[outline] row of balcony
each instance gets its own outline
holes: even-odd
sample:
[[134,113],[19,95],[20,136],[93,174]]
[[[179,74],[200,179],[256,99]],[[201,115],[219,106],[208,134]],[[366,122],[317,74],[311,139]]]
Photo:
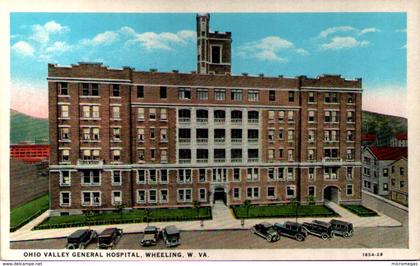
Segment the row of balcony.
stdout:
[[[209,140],[208,138],[197,138],[196,140],[197,144],[208,144]],[[191,142],[191,138],[179,138],[179,144],[190,144]],[[214,141],[215,144],[224,144],[226,141],[226,139],[224,138],[215,138]],[[231,141],[231,143],[236,144],[242,144],[242,138],[232,138]],[[259,138],[248,138],[247,141],[249,143],[258,143]]]

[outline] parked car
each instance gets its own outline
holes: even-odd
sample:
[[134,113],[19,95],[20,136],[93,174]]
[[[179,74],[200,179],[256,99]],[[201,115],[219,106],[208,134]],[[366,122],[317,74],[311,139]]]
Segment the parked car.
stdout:
[[295,239],[298,241],[304,241],[307,236],[307,231],[303,228],[302,224],[297,223],[288,221],[282,224],[278,223],[274,223],[274,227],[280,235],[282,235],[290,237]]
[[121,238],[123,234],[123,230],[118,228],[107,228],[99,234],[98,239],[98,246],[100,249],[104,249],[113,248],[118,242]]
[[69,249],[84,249],[91,241],[97,237],[97,232],[93,230],[87,229],[81,229],[74,232],[67,237],[67,241],[66,248]]
[[175,226],[171,225],[165,227],[162,232],[163,238],[167,247],[172,247],[177,246],[181,244],[180,233],[180,232]]
[[349,223],[344,221],[332,219],[330,222],[332,230],[333,235],[339,235],[347,238],[352,236],[353,234],[353,227],[352,223]]
[[317,220],[315,220],[310,223],[303,223],[303,228],[310,234],[321,237],[324,241],[325,240],[332,237],[332,228],[330,223],[325,222]]
[[251,232],[265,239],[269,242],[274,242],[279,240],[280,238],[280,236],[277,231],[273,226],[273,225],[269,223],[264,222],[259,224],[254,225],[251,229]]
[[140,240],[140,244],[143,246],[152,246],[156,245],[160,237],[161,233],[159,229],[155,226],[147,226],[144,231],[144,233],[142,236]]

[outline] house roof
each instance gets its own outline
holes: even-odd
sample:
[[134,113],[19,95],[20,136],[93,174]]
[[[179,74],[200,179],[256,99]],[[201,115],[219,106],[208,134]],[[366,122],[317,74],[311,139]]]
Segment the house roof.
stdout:
[[394,135],[396,139],[401,140],[405,140],[409,139],[407,137],[407,133],[405,132],[399,132]]
[[375,157],[379,160],[397,160],[403,157],[407,158],[408,153],[407,151],[407,147],[370,147],[368,148]]

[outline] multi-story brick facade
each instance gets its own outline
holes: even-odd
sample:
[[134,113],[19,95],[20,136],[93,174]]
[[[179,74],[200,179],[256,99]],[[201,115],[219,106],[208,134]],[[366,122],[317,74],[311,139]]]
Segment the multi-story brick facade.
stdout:
[[361,198],[361,108],[362,98],[361,79],[347,80],[338,75],[325,75],[314,78],[303,76],[294,78],[235,75],[230,74],[230,33],[223,33],[221,48],[213,53],[211,49],[214,40],[201,41],[203,34],[215,38],[208,28],[199,25],[202,21],[209,22],[209,15],[197,15],[198,51],[205,42],[207,52],[219,55],[219,61],[205,59],[199,51],[197,73],[172,73],[136,71],[132,68],[112,69],[97,63],[81,63],[67,67],[49,64],[49,109],[51,152],[50,160],[52,209],[65,212],[93,207],[110,210],[120,204],[133,208],[191,206],[195,200],[209,206],[217,199],[224,199],[228,205],[241,204],[246,200],[260,204],[284,203],[295,197],[304,204],[311,194],[321,204],[325,198],[342,202],[359,202]]

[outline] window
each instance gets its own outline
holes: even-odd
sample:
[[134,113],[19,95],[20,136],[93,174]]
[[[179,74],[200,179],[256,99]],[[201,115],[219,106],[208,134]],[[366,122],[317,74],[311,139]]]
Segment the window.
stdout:
[[121,205],[122,203],[122,192],[120,191],[112,191],[112,205]]
[[250,181],[255,181],[259,180],[259,168],[247,168],[247,180]]
[[400,169],[400,176],[404,176],[405,172],[405,169],[402,167],[400,167],[399,171]]
[[153,120],[152,121],[156,120],[156,109],[154,108],[150,108],[149,111],[149,120]]
[[313,149],[309,149],[308,152],[308,161],[312,161],[315,160],[315,150]]
[[205,188],[200,188],[199,191],[199,201],[204,202],[207,200],[207,193]]
[[290,130],[289,128],[288,133],[288,141],[290,142],[294,141],[294,130]]
[[275,129],[269,129],[268,132],[268,139],[270,142],[274,142],[275,140],[275,136],[274,138],[275,134]]
[[203,88],[199,88],[198,90],[197,88],[197,96],[198,100],[208,100],[208,89]]
[[192,181],[192,176],[191,169],[178,169],[178,183],[191,183]]
[[388,168],[384,168],[383,171],[383,175],[384,177],[388,177],[389,175],[389,169]]
[[178,189],[177,194],[177,198],[178,202],[191,202],[192,200],[192,196],[191,198],[192,193],[192,189]]
[[232,194],[233,198],[237,200],[240,199],[240,188],[236,187],[234,189],[233,187]]
[[267,198],[271,198],[271,199],[275,198],[275,187],[267,187]]
[[85,83],[83,83],[82,86],[82,94],[83,96],[87,96],[91,95],[91,92],[89,84]]
[[161,108],[160,111],[160,120],[165,120],[163,121],[167,120],[167,109],[165,108]]
[[139,108],[137,109],[138,113],[138,120],[142,120],[140,121],[144,120],[145,117],[144,112],[144,108]]
[[150,139],[155,139],[156,135],[156,129],[155,128],[151,128],[149,129],[150,135]]
[[347,103],[351,104],[354,103],[354,94],[352,93],[347,93]]
[[275,153],[274,149],[269,149],[268,152],[268,160],[273,161],[275,158]]
[[279,111],[278,114],[278,121],[280,122],[284,122],[285,112],[283,111]]
[[60,174],[60,186],[70,186],[71,184],[71,172],[69,171],[61,171]]
[[121,128],[112,128],[112,140],[115,141],[120,141],[121,139]]
[[182,109],[178,110],[178,116],[179,122],[190,122],[191,116],[191,111],[188,109]]
[[154,149],[150,149],[150,158],[151,160],[155,160],[156,158],[156,150]]
[[279,140],[283,140],[284,138],[284,130],[283,129],[279,129],[279,133],[278,134]]
[[241,169],[239,168],[233,168],[233,181],[238,182],[240,181],[240,173]]
[[87,186],[99,186],[101,183],[101,174],[99,170],[83,170],[81,173],[82,181],[82,185]]
[[160,131],[160,141],[162,142],[166,142],[168,141],[167,128],[161,128]]
[[113,84],[112,87],[112,96],[115,97],[120,97],[120,86],[117,84]]
[[211,62],[214,63],[221,63],[221,55],[222,55],[221,51],[222,47],[220,46],[212,45],[211,48]]
[[276,93],[275,90],[269,90],[269,101],[275,101],[276,97]]
[[226,90],[224,89],[216,89],[214,90],[215,100],[221,101],[225,100],[226,96],[225,98],[226,94]]
[[354,149],[347,149],[347,158],[346,156],[347,160],[354,160]]
[[280,180],[284,180],[285,178],[285,173],[284,175],[285,168],[277,168],[277,178]]
[[325,167],[324,170],[324,179],[329,180],[337,180],[338,178],[338,169],[340,168],[334,167]]
[[269,181],[274,181],[276,177],[275,176],[275,168],[268,168],[267,172],[267,176]]
[[242,162],[242,149],[231,149],[231,161],[234,162]]
[[70,150],[64,149],[66,150],[61,150],[61,162],[69,162]]
[[338,101],[338,93],[336,92],[332,92],[328,93],[325,93],[324,98],[325,103],[337,103]]
[[315,103],[315,92],[308,92],[308,103]]
[[224,122],[225,120],[226,115],[224,110],[214,110],[214,121],[217,122]]
[[308,122],[313,123],[315,122],[315,111],[309,111],[308,114]]
[[338,141],[338,138],[339,134],[337,130],[327,130],[325,131],[324,132],[324,141],[329,142],[333,142]]
[[56,85],[58,85],[58,95],[66,96],[69,95],[68,84],[69,83],[64,82],[60,82]]
[[347,114],[347,122],[351,123],[354,122],[355,122],[355,112],[353,111],[348,111]]
[[248,162],[257,162],[259,159],[259,150],[257,149],[248,149]]
[[101,204],[101,193],[99,192],[82,192],[82,206],[100,206]]
[[231,92],[231,100],[236,101],[242,101],[243,97],[242,94],[242,90],[238,89],[232,89]]
[[167,97],[167,87],[161,86],[160,89],[160,99],[166,99]]
[[347,179],[351,180],[353,177],[353,167],[347,167],[346,174]]
[[274,111],[268,111],[268,119],[270,122],[274,122],[274,119],[275,115]]
[[145,150],[143,149],[139,149],[137,150],[138,154],[138,162],[140,163],[144,163],[145,159]]
[[149,192],[149,196],[148,201],[150,203],[156,203],[157,201],[157,190],[153,189],[152,189],[147,192]]
[[137,86],[137,98],[144,98],[144,86]]
[[330,122],[335,123],[339,122],[339,112],[337,111],[325,111],[324,121],[326,122]]
[[148,172],[148,183],[151,184],[156,184],[157,182],[157,170],[155,169],[149,169]]
[[294,112],[292,111],[288,111],[288,121],[289,123],[294,122]]
[[286,198],[295,198],[296,194],[296,187],[293,185],[288,185],[286,188]]
[[208,150],[206,149],[197,149],[197,162],[202,163],[208,162]]
[[354,130],[348,130],[347,133],[347,141],[354,141],[355,139],[355,134]]
[[383,183],[383,189],[384,191],[388,191],[388,183]]
[[146,191],[144,190],[137,190],[137,203],[145,203],[146,201]]
[[205,123],[208,122],[208,110],[202,109],[198,109],[197,111],[196,109],[196,114],[197,122]]
[[113,186],[120,185],[121,185],[122,181],[121,175],[122,177],[122,172],[120,171],[112,171],[112,184]]
[[119,119],[120,117],[120,107],[118,106],[113,106],[112,109],[112,118],[115,119]]
[[71,193],[69,192],[60,192],[60,206],[64,207],[68,207],[71,206]]
[[315,196],[315,186],[309,186],[308,189],[308,196]]
[[160,169],[159,172],[159,182],[162,184],[167,184],[168,182],[168,170],[166,169]]
[[254,102],[259,101],[259,91],[257,90],[248,90],[248,101],[252,101]]
[[145,135],[144,131],[144,128],[137,128],[137,140],[143,142],[144,140],[144,133]]
[[327,158],[338,158],[339,153],[337,148],[324,148],[324,157]]
[[213,168],[212,171],[212,181],[215,182],[226,182],[227,180],[227,169],[225,168]]
[[232,110],[231,113],[231,121],[234,123],[241,123],[242,121],[242,111],[238,110]]
[[190,100],[191,98],[191,89],[189,88],[178,88],[178,99],[183,100]]
[[147,178],[146,174],[147,174],[146,170],[142,169],[141,169],[137,171],[137,184],[146,184],[146,180]]
[[67,105],[60,105],[60,118],[69,118],[69,106]]
[[64,141],[62,140],[66,141],[70,140],[70,128],[66,127],[62,127],[64,128],[60,128],[61,134],[60,133],[61,139],[59,140],[61,140]]
[[353,195],[353,185],[352,184],[348,184],[346,187],[346,195],[350,195],[349,196]]
[[284,150],[285,149],[281,148],[277,151],[279,152],[279,158],[283,158],[284,156]]
[[400,181],[400,187],[401,189],[405,187],[405,181]]
[[316,138],[316,131],[314,130],[309,130],[308,133],[308,142],[312,143],[315,142]]
[[258,123],[259,119],[259,112],[257,111],[248,111],[248,123]]
[[224,162],[226,158],[226,150],[224,149],[214,149],[214,161],[217,162]]
[[294,171],[295,173],[294,168],[288,167],[287,170],[287,180],[294,180],[295,178]]
[[206,178],[207,174],[207,170],[202,168],[198,169],[199,178],[199,182],[204,183],[202,182],[206,182],[207,176]]
[[167,203],[168,201],[168,191],[167,189],[163,189],[158,192],[160,192],[159,201],[162,203]]
[[294,93],[295,95],[294,91],[289,91],[288,94],[288,98],[289,102],[294,102]]
[[308,179],[312,181],[316,180],[315,179],[315,177],[316,171],[315,173],[315,168],[310,167],[309,169],[308,167]]
[[121,159],[121,150],[117,149],[119,150],[116,149],[114,150],[112,150],[112,160],[115,162],[119,162]]
[[83,83],[82,86],[82,96],[99,96],[99,88],[98,84],[93,84]]
[[391,180],[391,186],[394,187],[395,187],[396,183],[396,181],[393,177]]
[[258,199],[259,197],[259,187],[248,187],[247,190],[247,199]]

